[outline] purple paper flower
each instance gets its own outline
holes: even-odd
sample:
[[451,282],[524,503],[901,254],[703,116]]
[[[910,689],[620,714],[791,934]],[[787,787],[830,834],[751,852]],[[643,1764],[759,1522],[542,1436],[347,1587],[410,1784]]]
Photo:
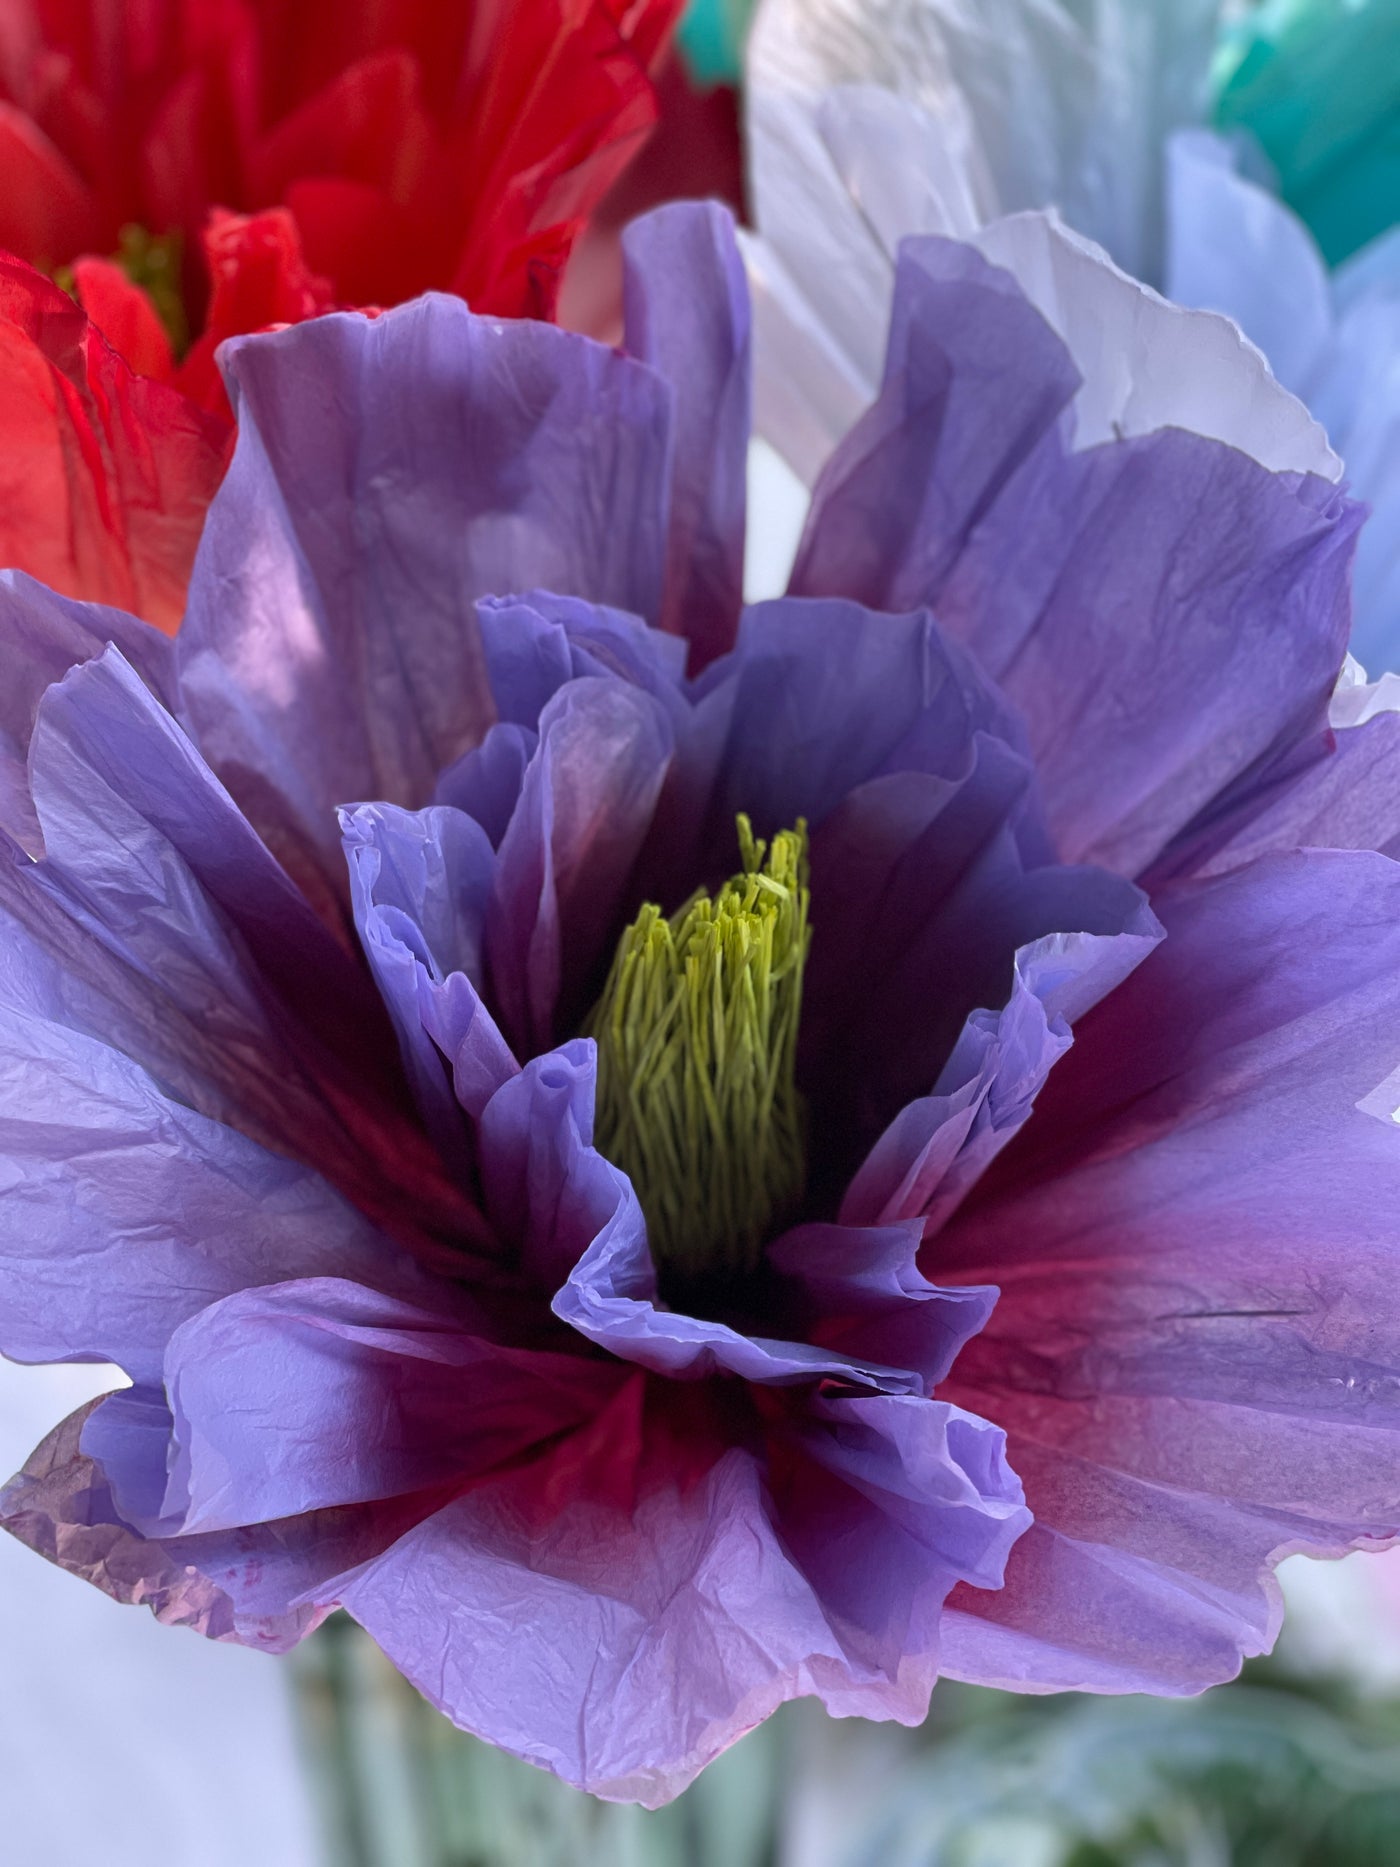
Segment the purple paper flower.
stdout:
[[[1296,848],[1394,835],[1393,717],[1328,737],[1357,513],[1330,487],[1179,430],[1073,451],[1067,353],[1009,277],[966,247],[931,239],[905,249],[883,392],[822,479],[790,597],[740,612],[748,304],[723,215],[681,207],[633,230],[626,356],[548,328],[475,319],[452,300],[318,322],[230,347],[241,434],[176,641],[8,577],[0,794],[13,857],[0,874],[1,1346],[17,1359],[112,1358],[134,1383],[61,1426],[4,1494],[8,1527],[67,1568],[210,1636],[285,1648],[340,1602],[457,1722],[597,1793],[659,1802],[787,1696],[815,1692],[836,1712],[918,1720],[938,1669],[1033,1688],[1197,1690],[1273,1635],[1272,1560],[1392,1536],[1397,1313],[1389,1231],[1399,1147],[1384,1086],[1400,1061],[1400,878],[1388,855]],[[615,954],[681,967],[646,905],[722,920],[736,870],[758,917],[779,896],[802,1006],[784,1118],[805,1125],[800,1199],[782,1177],[708,1248],[659,1204],[656,1160],[685,1160],[699,1126],[656,1114],[695,1054],[658,1020],[628,1173],[596,1143],[597,1067],[623,1000]],[[752,1166],[772,1100],[749,1122],[715,1120],[713,1159]],[[796,907],[802,834],[809,838],[811,950]],[[713,1164],[695,1191],[720,1211],[732,1189]],[[738,853],[740,815],[774,854]]]

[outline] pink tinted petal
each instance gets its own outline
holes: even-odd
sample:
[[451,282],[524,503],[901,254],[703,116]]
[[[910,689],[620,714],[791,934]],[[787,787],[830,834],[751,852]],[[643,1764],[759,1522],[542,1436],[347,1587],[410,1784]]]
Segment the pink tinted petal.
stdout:
[[188,1627],[209,1637],[282,1653],[323,1621],[331,1603],[300,1600],[332,1576],[385,1550],[411,1526],[441,1506],[441,1496],[394,1499],[385,1504],[319,1512],[291,1520],[211,1535],[160,1540],[143,1537],[122,1518],[103,1467],[79,1448],[93,1420],[113,1404],[110,1399],[81,1410],[57,1427],[0,1495],[0,1525],[37,1552],[121,1602],[144,1605],[165,1625]]

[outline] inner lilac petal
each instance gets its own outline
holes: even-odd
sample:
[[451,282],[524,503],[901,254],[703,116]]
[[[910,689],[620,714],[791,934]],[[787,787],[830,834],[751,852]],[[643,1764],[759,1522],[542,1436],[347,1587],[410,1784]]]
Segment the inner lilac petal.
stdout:
[[[1014,996],[1016,954],[1030,943],[1060,937],[1061,965],[1070,968],[1065,941],[1071,936],[1127,936],[1137,953],[1155,925],[1137,888],[1105,872],[1049,866],[1027,870],[1015,828],[1029,776],[1022,760],[999,741],[979,734],[960,782],[909,771],[877,779],[855,790],[815,835],[812,846],[813,946],[802,1040],[801,1082],[810,1086],[817,1156],[830,1163],[841,1185],[877,1136],[917,1099],[930,1095],[970,1016],[1003,1007]],[[851,993],[851,978],[865,981],[862,991]]]
[[1024,729],[964,651],[941,634],[928,613],[877,614],[845,601],[781,599],[746,609],[734,653],[711,667],[693,691],[700,700],[729,691],[727,734],[709,802],[710,836],[731,839],[734,814],[746,810],[765,834],[805,817],[814,831],[853,789],[884,772],[911,769],[952,775],[965,764],[968,741],[979,728],[1014,744]]
[[665,710],[645,692],[616,680],[591,677],[573,681],[555,693],[540,718],[540,745],[525,774],[521,795],[498,852],[486,929],[486,948],[494,1008],[511,1045],[521,1057],[549,1047],[560,1031],[576,1027],[600,986],[617,936],[635,906],[625,891],[647,836],[672,754],[675,738]]
[[945,1379],[964,1344],[984,1326],[998,1295],[994,1287],[940,1288],[928,1282],[917,1267],[924,1226],[916,1219],[876,1227],[851,1224],[809,1224],[791,1229],[768,1246],[767,1261],[782,1298],[782,1310],[793,1332],[851,1358],[918,1371],[926,1395]]
[[538,737],[534,730],[511,722],[496,722],[480,743],[442,771],[433,790],[432,804],[457,809],[478,822],[493,847],[498,849],[520,797],[526,770],[537,749]]
[[679,708],[686,656],[685,644],[646,625],[640,618],[620,610],[539,589],[520,597],[489,597],[477,604],[477,613],[488,677],[499,720],[538,732],[541,713],[560,688],[573,679],[609,675],[644,689],[672,710]]
[[620,1222],[633,1225],[644,1240],[643,1221],[627,1178],[592,1147],[597,1057],[592,1041],[577,1039],[532,1060],[496,1092],[482,1114],[480,1125],[481,1172],[488,1211],[501,1239],[515,1251],[524,1274],[546,1295],[559,1287],[603,1229]]
[[[477,1024],[476,1043],[482,1045],[489,1016],[483,1005],[463,1022],[460,1006],[454,1016],[425,1017],[425,1005],[443,993],[451,976],[460,976],[474,995],[483,983],[484,927],[496,857],[481,826],[459,811],[439,805],[414,814],[388,805],[364,805],[340,812],[350,876],[352,904],[362,946],[397,1033],[404,1065],[424,1122],[445,1162],[460,1175],[466,1173],[470,1149],[462,1110],[443,1063],[455,1064],[470,1025]],[[510,1065],[501,1058],[502,1081]]]

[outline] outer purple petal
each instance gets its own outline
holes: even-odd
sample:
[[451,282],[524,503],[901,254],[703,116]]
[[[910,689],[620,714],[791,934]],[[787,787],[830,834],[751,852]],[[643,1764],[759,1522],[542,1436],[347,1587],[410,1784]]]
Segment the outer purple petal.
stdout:
[[1242,453],[1178,430],[1073,455],[1052,485],[1019,484],[977,536],[943,595],[939,613],[946,626],[972,645],[1025,713],[1053,830],[1066,860],[1093,861],[1136,875],[1221,795],[1244,794],[1298,743],[1321,734],[1349,628],[1348,574],[1361,510],[1321,481],[1268,473]]
[[1267,1567],[1293,1548],[1327,1554],[1400,1535],[1395,1473],[1400,1343],[1394,1304],[1396,1204],[1400,1191],[1400,867],[1380,855],[1314,852],[1266,859],[1228,877],[1158,898],[1169,938],[1137,973],[1077,1028],[1075,1048],[1054,1073],[1029,1129],[925,1254],[924,1269],[945,1281],[996,1277],[1003,1294],[987,1329],[962,1352],[948,1392],[1004,1425],[1038,1525],[1014,1560],[1007,1596],[975,1605],[989,1632],[963,1625],[957,1670],[1000,1684],[1194,1692],[1269,1644],[1278,1621]]
[[624,234],[626,348],[665,376],[675,395],[666,596],[660,620],[662,628],[689,639],[699,668],[732,647],[742,601],[748,445],[752,402],[751,316],[748,290],[729,213],[715,203],[673,203],[633,222]]
[[348,800],[376,797],[412,808],[428,802],[438,773],[480,738],[493,718],[473,612],[479,596],[545,586],[655,617],[661,593],[668,410],[664,384],[644,366],[553,327],[473,317],[458,300],[431,296],[372,320],[341,314],[228,345],[224,359],[239,407],[235,460],[207,521],[178,647],[185,698],[205,754],[292,873],[328,903],[344,894],[333,810]]
[[1024,713],[1061,854],[1136,874],[1224,790],[1244,785],[1297,741],[1319,733],[1347,635],[1349,566],[1360,511],[1319,480],[1269,472],[1225,444],[1172,429],[1074,454],[1056,417],[1074,383],[1067,356],[1006,275],[953,242],[915,240],[902,248],[888,376],[879,401],[829,464],[813,508],[793,590],[843,594],[886,609],[935,604],[941,623],[969,645]]
[[[1000,1457],[1000,1434],[929,1401],[869,1400],[822,1405],[788,1455],[805,1476],[777,1503],[753,1455],[730,1448],[700,1477],[679,1483],[669,1447],[656,1456],[639,1449],[634,1502],[578,1496],[562,1511],[548,1504],[551,1468],[531,1469],[460,1499],[338,1586],[339,1597],[416,1685],[460,1725],[594,1793],[654,1805],[678,1793],[719,1751],[790,1697],[815,1693],[836,1712],[916,1722],[925,1714],[937,1662],[938,1608],[954,1577],[974,1573],[994,1587],[1006,1547],[1025,1521],[1016,1486]],[[812,1548],[820,1573],[807,1575],[793,1545]],[[445,1648],[439,1630],[449,1619],[462,1636]],[[911,1409],[894,1430],[886,1409]]]
[[139,1528],[182,1534],[215,1531],[444,1487],[504,1464],[597,1414],[623,1378],[623,1370],[580,1357],[500,1348],[471,1333],[471,1306],[442,1284],[431,1309],[392,1300],[336,1277],[237,1293],[195,1316],[177,1330],[166,1353],[165,1379],[173,1420],[172,1456],[158,1524],[133,1518]]
[[389,1289],[412,1290],[417,1282],[386,1238],[313,1172],[166,1098],[136,1065],[98,1042],[33,1014],[0,1008],[0,1255],[6,1268],[0,1295],[0,1347],[18,1361],[111,1360],[138,1381],[159,1384],[166,1341],[177,1325],[209,1303],[244,1287],[321,1274],[352,1275]]
[[1199,834],[1172,851],[1166,864],[1172,875],[1221,874],[1271,852],[1306,847],[1377,850],[1393,857],[1400,856],[1400,714],[1387,710],[1357,725],[1339,728],[1303,768],[1290,770],[1245,806],[1200,829]]
[[[47,692],[38,713],[30,754],[30,779],[47,857],[15,879],[47,894],[110,958],[81,965],[81,973],[125,971],[131,982],[121,997],[139,996],[144,1018],[95,1021],[101,1037],[128,1041],[133,1055],[159,1069],[168,1025],[185,1026],[185,1065],[174,1080],[193,1105],[231,1119],[255,1138],[297,1153],[373,1211],[441,1217],[433,1201],[440,1175],[421,1139],[395,1107],[401,1084],[382,1007],[360,965],[338,944],[263,846],[181,730],[113,649],[77,668]],[[68,987],[55,980],[47,1010],[68,1001]]]
[[968,244],[922,237],[901,244],[882,388],[876,402],[838,448],[819,480],[790,586],[793,595],[844,595],[878,610],[912,610],[936,599],[974,532],[1027,462],[1058,457],[1054,444],[1081,380],[1062,342],[1024,295],[1011,273],[991,265]]
[[0,684],[0,826],[35,856],[42,851],[42,840],[30,801],[26,764],[34,722],[46,689],[75,666],[100,655],[113,643],[167,705],[175,705],[174,644],[155,628],[119,611],[65,599],[18,571],[0,572],[0,649],[6,676]]

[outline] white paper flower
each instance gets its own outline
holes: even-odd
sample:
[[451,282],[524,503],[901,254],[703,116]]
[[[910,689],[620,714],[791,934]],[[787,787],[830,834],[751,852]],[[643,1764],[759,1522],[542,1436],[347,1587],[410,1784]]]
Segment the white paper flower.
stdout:
[[[1192,125],[1205,112],[1207,67],[1221,9],[1215,0],[1107,0],[1073,9],[1059,0],[763,0],[750,44],[748,125],[757,235],[746,246],[758,317],[758,428],[808,484],[877,388],[897,244],[905,234],[934,232],[970,240],[1012,272],[1067,343],[1087,382],[1076,407],[1079,443],[1176,424],[1240,445],[1267,465],[1346,475],[1375,513],[1360,543],[1354,650],[1370,668],[1400,663],[1400,233],[1383,238],[1330,277],[1308,231],[1268,190],[1262,158],[1251,180],[1237,148]],[[1177,306],[1225,312],[1252,343],[1230,327]],[[1173,306],[1127,274],[1164,284]]]

